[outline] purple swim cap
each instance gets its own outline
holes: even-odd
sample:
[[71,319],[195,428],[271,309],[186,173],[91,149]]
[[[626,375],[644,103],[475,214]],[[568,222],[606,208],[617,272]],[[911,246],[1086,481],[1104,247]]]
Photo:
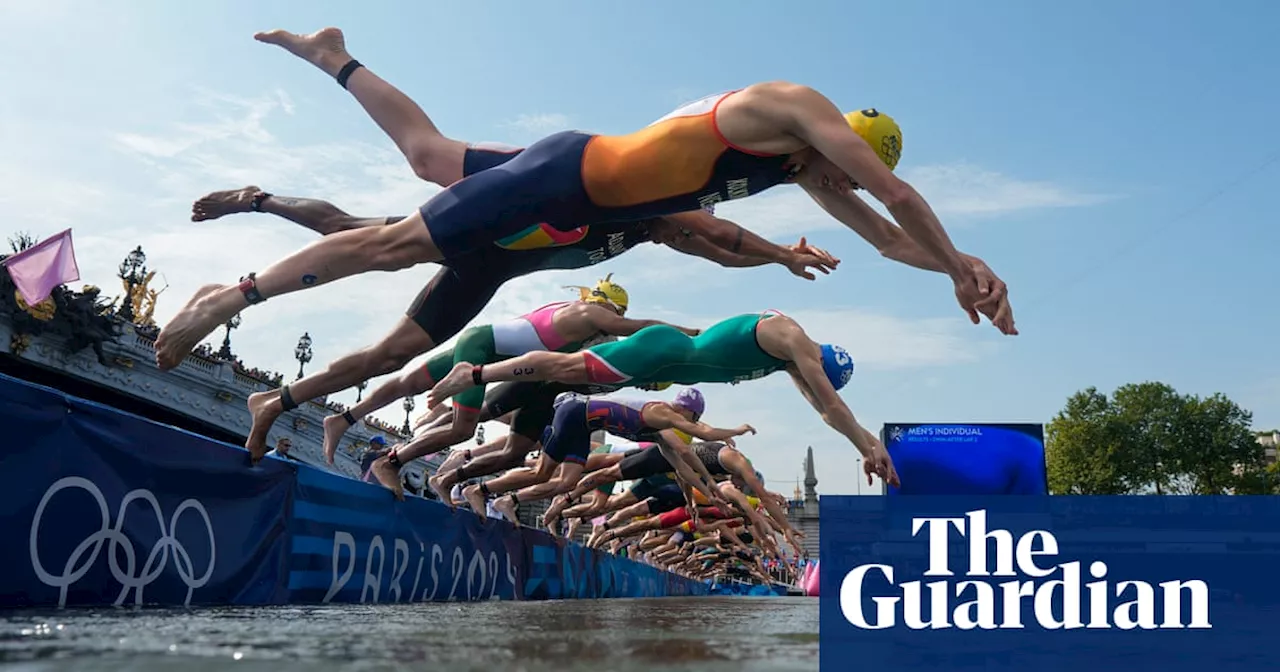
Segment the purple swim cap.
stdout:
[[693,413],[695,418],[701,417],[705,411],[705,399],[702,393],[696,388],[689,387],[680,391],[672,402],[673,405],[686,409]]

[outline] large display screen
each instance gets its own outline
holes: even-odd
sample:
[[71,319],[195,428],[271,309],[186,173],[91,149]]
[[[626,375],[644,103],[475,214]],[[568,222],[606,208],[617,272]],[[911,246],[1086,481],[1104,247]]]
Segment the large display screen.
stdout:
[[893,460],[901,481],[901,488],[887,487],[887,495],[1047,495],[1043,424],[886,424],[882,430],[881,439]]

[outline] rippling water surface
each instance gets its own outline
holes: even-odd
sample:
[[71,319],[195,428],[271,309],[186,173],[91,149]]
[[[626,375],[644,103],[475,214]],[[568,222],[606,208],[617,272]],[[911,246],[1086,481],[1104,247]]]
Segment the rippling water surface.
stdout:
[[0,611],[0,661],[7,670],[172,670],[183,672],[206,670],[375,670],[438,667],[446,670],[607,671],[749,671],[818,670],[818,606],[816,598],[713,597],[709,598],[524,602],[199,609]]

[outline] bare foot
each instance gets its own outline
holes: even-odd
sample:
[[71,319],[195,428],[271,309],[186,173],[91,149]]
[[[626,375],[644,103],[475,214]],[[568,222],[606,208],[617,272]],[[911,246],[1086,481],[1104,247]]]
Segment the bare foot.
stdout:
[[268,451],[267,441],[269,432],[273,424],[282,412],[282,406],[278,402],[280,392],[277,390],[255,393],[248,397],[247,404],[252,420],[251,429],[244,447],[250,452],[252,463],[257,463]]
[[520,526],[516,511],[516,505],[511,496],[504,496],[495,500],[493,504],[494,508],[506,518],[510,522],[518,527]]
[[567,498],[562,495],[557,495],[553,500],[550,506],[544,514],[544,523],[549,532],[554,536],[556,525],[560,519],[561,512],[565,509],[568,502]]
[[327,417],[323,421],[323,452],[327,464],[333,465],[337,448],[342,438],[351,426],[342,415],[335,414]]
[[447,483],[447,477],[436,475],[428,478],[428,484],[432,491],[436,494],[440,501],[448,505],[451,509],[455,507],[456,503],[452,498],[452,483]]
[[192,222],[214,220],[229,214],[243,213],[250,212],[253,198],[260,190],[257,186],[247,186],[240,189],[213,192],[204,196],[195,202],[192,207]]
[[350,54],[346,51],[343,33],[338,28],[328,27],[307,35],[300,35],[278,29],[256,33],[253,38],[257,41],[282,47],[294,55],[316,66],[329,75],[335,77],[344,65],[352,60]]
[[177,367],[199,342],[245,307],[244,297],[237,287],[211,284],[200,288],[187,303],[162,329],[155,343],[157,366],[162,370],[169,370]]
[[473,365],[466,362],[460,362],[428,393],[428,408],[433,409],[441,405],[444,401],[461,392],[474,386],[472,375]]
[[566,534],[567,538],[571,539],[575,536],[576,532],[582,523],[582,518],[572,518],[569,522]]
[[404,501],[403,486],[398,468],[391,464],[389,456],[385,455],[375,460],[370,469],[373,476],[378,480],[380,484],[392,491],[398,501]]
[[462,493],[470,508],[478,515],[483,518],[487,517],[487,510],[485,497],[477,484],[464,488]]

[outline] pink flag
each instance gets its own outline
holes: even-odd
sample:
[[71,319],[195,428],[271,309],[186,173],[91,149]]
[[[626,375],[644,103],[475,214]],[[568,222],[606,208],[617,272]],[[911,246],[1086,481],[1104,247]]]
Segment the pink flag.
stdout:
[[72,242],[71,228],[60,233],[8,258],[3,261],[13,282],[28,305],[33,306],[48,298],[56,286],[79,280],[80,276]]

